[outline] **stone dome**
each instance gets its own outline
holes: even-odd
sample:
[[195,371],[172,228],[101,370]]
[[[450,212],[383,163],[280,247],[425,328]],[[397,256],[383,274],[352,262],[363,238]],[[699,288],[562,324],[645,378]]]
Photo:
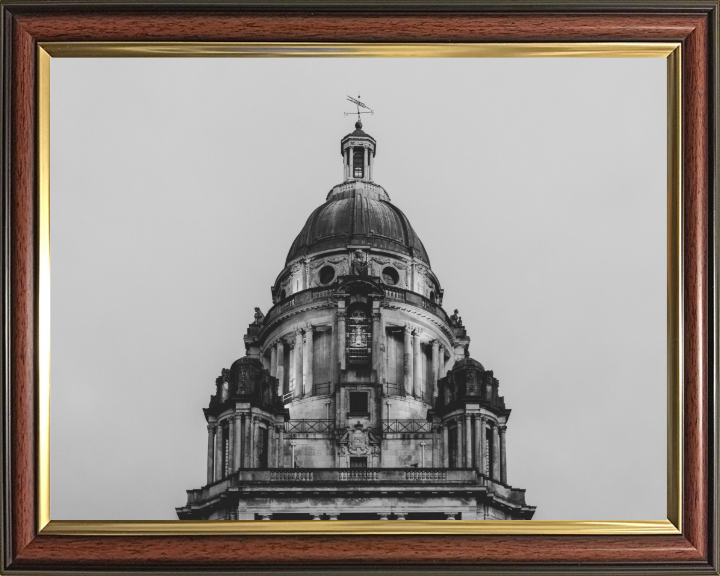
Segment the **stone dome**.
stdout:
[[470,357],[466,357],[457,361],[453,366],[452,371],[455,372],[465,368],[471,367],[478,368],[479,370],[484,372],[485,370],[482,364],[478,361]]
[[375,248],[389,250],[417,258],[430,265],[429,258],[423,245],[404,213],[390,202],[389,198],[382,187],[368,183],[352,183],[335,187],[329,194],[326,202],[313,211],[291,247],[286,260],[286,264],[299,257],[331,249],[345,247],[350,244],[369,246]]

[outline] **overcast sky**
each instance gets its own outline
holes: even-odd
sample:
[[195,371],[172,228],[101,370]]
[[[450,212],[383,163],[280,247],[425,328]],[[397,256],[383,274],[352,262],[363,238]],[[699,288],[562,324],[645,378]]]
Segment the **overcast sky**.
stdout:
[[266,313],[271,304],[270,288],[305,220],[343,176],[339,140],[354,129],[345,95],[360,96],[376,113],[363,119],[365,130],[378,140],[374,176],[409,219],[422,240],[445,293],[445,310],[458,308],[471,337],[470,354],[494,372],[511,413],[507,432],[508,482],[527,491],[527,503],[537,506],[536,519],[666,519],[666,134],[665,59],[53,59],[51,63],[51,241],[52,261],[51,514],[52,519],[176,519],[174,508],[186,502],[185,490],[205,484],[207,434],[203,414],[221,369],[244,355],[243,335],[257,305]]

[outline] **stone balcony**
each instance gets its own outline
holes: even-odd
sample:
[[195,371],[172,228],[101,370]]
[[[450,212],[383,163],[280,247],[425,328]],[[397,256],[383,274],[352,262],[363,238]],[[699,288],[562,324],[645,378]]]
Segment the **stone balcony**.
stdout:
[[[265,317],[265,325],[267,325],[282,314],[294,308],[300,307],[321,300],[331,300],[335,289],[323,287],[308,289],[297,292],[277,303],[269,310]],[[401,288],[388,286],[383,287],[387,299],[406,303],[415,306],[433,314],[445,323],[450,325],[450,318],[442,306],[415,292]]]
[[198,489],[187,491],[189,505],[197,504],[221,495],[229,490],[248,489],[254,491],[266,491],[277,492],[286,489],[294,492],[307,490],[327,492],[329,491],[360,490],[368,492],[381,491],[406,492],[410,494],[418,490],[447,492],[451,490],[492,492],[508,502],[524,505],[524,490],[518,490],[490,479],[472,469],[400,468],[366,468],[362,469],[336,468],[280,468],[278,469],[241,469],[222,480]]

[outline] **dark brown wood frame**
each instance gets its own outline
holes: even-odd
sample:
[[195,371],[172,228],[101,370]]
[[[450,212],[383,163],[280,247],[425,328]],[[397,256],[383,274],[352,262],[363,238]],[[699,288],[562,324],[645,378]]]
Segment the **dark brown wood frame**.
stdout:
[[[2,272],[3,276],[2,403],[2,572],[11,573],[74,571],[232,571],[427,572],[638,572],[718,574],[716,339],[717,300],[716,265],[718,2],[710,1],[540,3],[517,0],[498,3],[328,2],[321,4],[227,2],[199,3],[77,0],[34,2],[8,0],[2,3],[2,85]],[[684,296],[684,358],[683,535],[609,536],[426,535],[418,536],[66,536],[38,534],[36,517],[37,269],[36,128],[36,50],[42,41],[255,41],[400,42],[488,42],[657,41],[682,43],[683,196]]]

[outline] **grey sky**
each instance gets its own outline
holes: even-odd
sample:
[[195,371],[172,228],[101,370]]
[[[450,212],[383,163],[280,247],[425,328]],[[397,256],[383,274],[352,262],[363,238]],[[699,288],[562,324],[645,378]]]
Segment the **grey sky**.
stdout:
[[187,489],[204,485],[207,436],[203,414],[219,372],[245,353],[242,338],[255,306],[268,311],[271,285],[282,268],[289,247],[310,214],[343,175],[339,139],[354,129],[345,95],[360,95],[377,113],[364,119],[364,129],[378,140],[374,177],[415,226],[445,291],[445,309],[458,308],[471,337],[470,354],[494,372],[511,413],[508,429],[508,481],[527,490],[527,502],[538,506],[536,519],[665,519],[666,358],[665,167],[665,61],[661,59],[222,59],[53,59],[51,66],[51,218],[52,284],[51,511],[52,519],[173,519]]

